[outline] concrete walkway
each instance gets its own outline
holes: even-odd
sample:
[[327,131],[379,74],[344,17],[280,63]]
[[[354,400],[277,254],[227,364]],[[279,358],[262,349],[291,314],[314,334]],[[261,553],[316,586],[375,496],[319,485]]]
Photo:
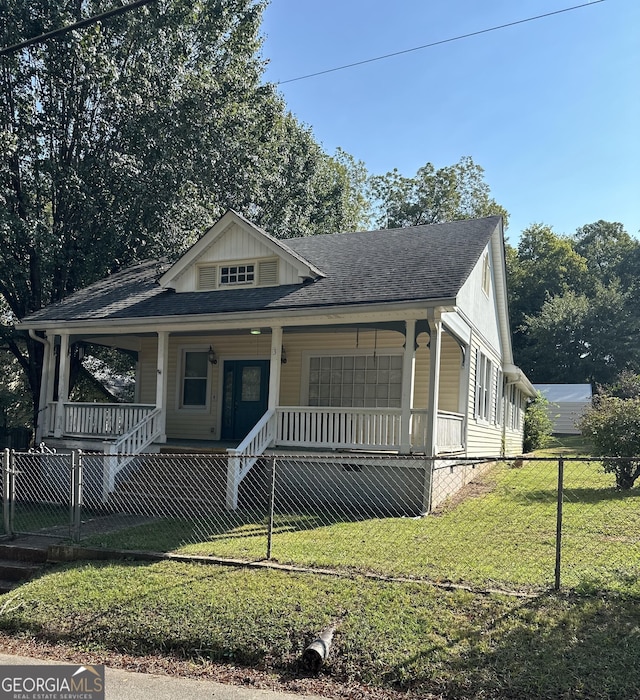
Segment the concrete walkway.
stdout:
[[[198,680],[162,675],[135,673],[106,667],[105,672],[105,700],[197,700],[204,699],[227,700],[322,700],[316,696],[300,695],[257,689],[248,689],[236,686],[222,684],[206,680]],[[0,654],[0,679],[7,674],[2,667],[16,665],[77,665],[68,663],[63,664],[26,657]]]

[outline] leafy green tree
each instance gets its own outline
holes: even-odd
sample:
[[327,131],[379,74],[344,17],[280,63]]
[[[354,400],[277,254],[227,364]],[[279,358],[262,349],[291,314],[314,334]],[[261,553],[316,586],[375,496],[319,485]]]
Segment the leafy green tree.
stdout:
[[[43,346],[14,333],[10,323],[135,260],[161,254],[176,256],[228,208],[235,208],[279,236],[302,235],[351,227],[359,215],[347,161],[324,154],[309,132],[290,115],[272,86],[263,84],[259,29],[265,3],[260,0],[159,0],[147,6],[0,58],[0,288],[9,313],[0,329],[0,335],[25,372],[37,413]],[[0,0],[0,45],[7,46],[112,8],[105,0],[49,0]]]
[[552,227],[537,223],[532,225],[523,231],[516,250],[512,250],[507,254],[510,311],[513,327],[518,330],[527,316],[532,317],[539,313],[547,299],[558,296],[570,291],[579,294],[583,291],[584,282],[587,271],[587,261],[574,250],[572,240],[553,231]]
[[553,422],[548,412],[549,402],[539,391],[536,397],[528,403],[525,411],[524,422],[524,437],[523,446],[524,452],[530,452],[543,447],[549,443],[552,434]]
[[640,351],[637,340],[640,330],[640,322],[635,295],[620,288],[617,281],[607,287],[597,283],[593,297],[569,291],[564,294],[547,299],[539,313],[525,318],[527,344],[521,347],[518,359],[526,373],[534,382],[609,383],[621,372],[626,369],[640,366]]
[[371,198],[376,208],[374,218],[376,225],[382,228],[392,228],[428,224],[493,215],[501,215],[507,227],[508,213],[490,197],[490,189],[484,179],[484,170],[469,157],[463,157],[458,163],[437,169],[429,162],[420,168],[414,177],[406,177],[400,174],[397,169],[380,176],[371,176],[369,184]]
[[619,279],[625,288],[636,282],[639,270],[640,242],[629,235],[621,223],[600,220],[594,223],[586,225],[578,229],[574,237],[574,250],[585,259],[592,285],[599,283],[607,285]]
[[625,399],[604,394],[596,399],[593,406],[585,413],[579,422],[579,427],[582,432],[592,443],[594,456],[602,458],[602,464],[605,472],[614,474],[617,488],[624,490],[632,488],[636,480],[640,475],[640,397]]

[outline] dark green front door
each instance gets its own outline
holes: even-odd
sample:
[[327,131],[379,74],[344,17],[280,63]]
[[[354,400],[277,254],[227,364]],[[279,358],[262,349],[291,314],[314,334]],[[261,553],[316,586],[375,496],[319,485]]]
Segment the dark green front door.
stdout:
[[241,441],[265,413],[268,405],[269,365],[269,360],[235,360],[224,362],[224,376],[222,422],[222,432],[221,439]]

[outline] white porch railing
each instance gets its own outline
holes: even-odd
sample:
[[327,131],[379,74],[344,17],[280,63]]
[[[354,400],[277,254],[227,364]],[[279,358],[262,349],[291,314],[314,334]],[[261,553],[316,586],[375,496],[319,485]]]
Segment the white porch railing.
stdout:
[[281,446],[305,446],[325,448],[380,449],[397,450],[401,444],[401,409],[298,407],[278,407],[277,412],[277,430],[276,445]]
[[162,430],[160,422],[161,409],[155,408],[147,414],[125,434],[116,440],[105,445],[104,451],[107,456],[104,460],[103,479],[103,500],[106,501],[109,495],[115,488],[115,480],[117,475],[124,467],[147,447],[160,437]]
[[276,430],[275,412],[269,409],[254,427],[238,447],[227,449],[228,458],[227,473],[226,504],[227,508],[232,510],[237,508],[238,502],[238,489],[242,480],[257,461],[259,457],[274,441]]
[[150,414],[155,410],[155,406],[148,404],[107,404],[66,402],[62,404],[62,416],[59,415],[58,403],[49,403],[47,421],[50,436],[54,432],[60,419],[61,433],[65,436],[104,439],[108,439],[127,434]]
[[[459,452],[465,449],[464,433],[464,416],[458,413],[438,411],[436,442],[436,454]],[[427,420],[430,412],[425,409],[412,409],[411,442],[413,449],[420,450],[427,446]]]

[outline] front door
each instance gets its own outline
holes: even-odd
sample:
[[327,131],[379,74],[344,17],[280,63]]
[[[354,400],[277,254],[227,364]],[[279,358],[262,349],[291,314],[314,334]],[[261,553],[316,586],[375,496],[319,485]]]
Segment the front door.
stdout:
[[242,441],[267,410],[268,400],[269,372],[269,360],[235,360],[224,362],[223,402],[221,440]]

